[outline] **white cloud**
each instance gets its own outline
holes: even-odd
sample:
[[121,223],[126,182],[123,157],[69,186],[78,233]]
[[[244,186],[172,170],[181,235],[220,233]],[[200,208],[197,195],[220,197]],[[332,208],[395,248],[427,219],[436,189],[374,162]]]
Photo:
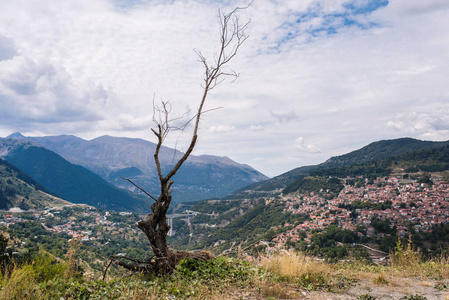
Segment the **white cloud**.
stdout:
[[295,146],[298,151],[303,152],[316,153],[320,153],[321,151],[319,148],[313,145],[309,144],[306,143],[303,137],[298,137],[295,141]]
[[[359,148],[375,140],[408,136],[419,138],[449,139],[447,114],[449,99],[449,33],[446,26],[449,15],[448,2],[444,0],[394,0],[390,1],[328,0],[258,0],[247,10],[241,12],[241,20],[252,19],[247,32],[250,36],[231,65],[241,76],[234,82],[226,81],[212,91],[206,104],[207,109],[222,107],[203,116],[196,154],[226,155],[240,162],[249,164],[269,175],[276,175],[302,165],[322,162],[329,157]],[[217,17],[218,8],[229,9],[243,4],[239,1],[198,1],[96,0],[38,1],[6,0],[0,13],[0,134],[7,135],[14,131],[47,135],[64,133],[92,138],[104,134],[152,138],[148,127],[152,125],[152,100],[170,100],[173,105],[173,116],[179,116],[190,111],[186,119],[193,116],[201,96],[201,85],[204,73],[193,49],[200,49],[210,60],[218,42]]]
[[127,114],[120,114],[118,117],[117,121],[118,125],[118,128],[123,130],[132,131],[146,130],[153,126],[153,120],[151,116],[141,118],[137,118],[133,115]]
[[443,109],[439,111],[432,114],[426,113],[418,113],[414,112],[410,113],[401,113],[397,114],[393,120],[388,121],[388,126],[392,128],[401,132],[412,133],[417,133],[421,135],[435,134],[435,133],[440,131],[449,132],[449,109]]
[[17,50],[14,44],[14,42],[12,38],[2,34],[0,33],[0,61],[5,60],[11,59],[12,58],[17,54]]
[[270,114],[280,123],[285,123],[289,122],[298,118],[298,117],[294,111],[286,112],[280,112],[270,111]]
[[251,125],[250,128],[251,131],[263,131],[264,129],[265,128],[261,125]]
[[28,58],[16,56],[12,59],[0,62],[1,71],[0,76],[0,100],[1,106],[7,108],[0,112],[4,121],[24,123],[28,122],[39,123],[55,123],[73,121],[95,121],[102,118],[101,109],[109,96],[102,86],[87,82],[80,84],[74,83],[68,73],[64,70],[47,62],[41,61],[36,62]]
[[210,127],[208,131],[211,132],[231,132],[235,130],[235,127],[230,125],[217,125],[219,126],[214,126]]
[[449,5],[448,1],[442,0],[429,0],[425,1],[415,0],[390,0],[390,4],[391,10],[399,13],[415,15],[420,14],[424,14],[434,12],[438,12],[442,10],[449,10]]

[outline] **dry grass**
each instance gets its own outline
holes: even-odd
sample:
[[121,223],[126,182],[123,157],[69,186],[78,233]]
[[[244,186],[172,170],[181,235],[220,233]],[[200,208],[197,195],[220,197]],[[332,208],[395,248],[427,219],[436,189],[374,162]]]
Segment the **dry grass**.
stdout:
[[333,266],[330,264],[324,263],[317,260],[302,253],[285,252],[287,251],[260,260],[260,265],[269,271],[283,277],[292,278],[298,278],[303,276],[312,275],[330,276],[334,270]]
[[265,285],[261,288],[261,295],[265,298],[269,298],[269,299],[273,298],[282,299],[296,299],[298,295],[290,287],[283,285],[279,283],[275,283],[277,284]]
[[381,285],[385,285],[389,283],[389,282],[385,276],[385,274],[384,273],[380,273],[379,275],[375,277],[372,281],[373,281],[373,283]]
[[334,264],[325,263],[302,253],[297,253],[284,251],[274,255],[260,260],[260,267],[272,275],[257,285],[261,288],[261,295],[266,296],[282,298],[295,298],[302,297],[300,294],[304,291],[320,290],[338,292],[348,288],[353,282],[341,274]]
[[[305,290],[312,291],[330,291],[343,294],[348,287],[353,292],[352,286],[369,287],[376,291],[389,291],[401,294],[397,291],[427,291],[438,291],[433,287],[439,282],[446,283],[449,276],[449,260],[446,255],[429,261],[424,261],[421,255],[409,245],[399,245],[393,255],[393,259],[389,264],[384,266],[371,264],[359,260],[341,262],[336,264],[326,263],[300,253],[294,253],[283,251],[260,261],[260,266],[276,276],[275,280],[271,279],[261,283],[261,294],[266,297],[288,298]],[[279,279],[284,285],[278,285]]]
[[449,277],[449,259],[446,254],[431,260],[424,260],[422,254],[415,250],[410,239],[407,245],[401,245],[400,241],[398,241],[395,252],[390,254],[391,260],[389,270],[392,276],[407,277],[429,278],[434,279],[441,279]]
[[[80,276],[74,263],[75,252],[77,248],[74,241],[65,263],[61,263],[62,267],[57,267],[59,263],[53,265],[51,257],[46,256],[42,259],[37,259],[33,264],[15,267],[2,277],[0,274],[0,299],[60,299],[75,299],[84,297],[83,290],[90,289],[89,296],[94,298],[104,294],[113,299],[169,299],[173,297],[180,299],[296,299],[321,293],[326,294],[336,293],[343,297],[349,288],[352,294],[357,294],[365,289],[371,293],[389,292],[408,291],[415,293],[421,290],[411,290],[419,285],[430,290],[435,290],[434,285],[440,281],[442,287],[448,286],[449,270],[449,260],[447,256],[425,262],[413,251],[405,251],[411,247],[396,252],[392,264],[385,266],[372,265],[359,261],[349,261],[333,264],[318,260],[304,254],[284,251],[259,260],[257,265],[241,263],[243,270],[230,268],[222,262],[211,269],[219,268],[217,273],[210,277],[187,275],[182,273],[164,278],[149,278],[143,277],[119,278],[115,276],[106,281]],[[238,275],[240,279],[232,281],[227,279]],[[235,260],[227,263],[233,266],[239,262]],[[439,294],[444,297],[445,290]],[[222,279],[218,274],[224,274]]]
[[341,272],[355,279],[370,279],[371,281],[380,283],[386,281],[392,284],[401,279],[408,278],[417,278],[423,280],[429,279],[434,280],[441,280],[449,277],[449,257],[445,255],[429,260],[424,260],[423,256],[413,246],[410,239],[406,245],[399,240],[394,250],[390,254],[390,263],[384,266],[378,265],[370,265],[359,261],[355,261],[345,264],[339,265]]
[[34,274],[32,266],[26,266],[20,268],[15,266],[2,276],[0,272],[1,279],[0,282],[1,291],[0,289],[0,300],[25,299],[36,299],[31,295],[35,294],[33,288],[37,283]]
[[406,246],[399,238],[396,245],[395,250],[390,252],[390,261],[391,259],[390,265],[394,268],[399,270],[406,271],[412,276],[415,276],[414,272],[421,263],[423,261],[421,253],[417,252],[412,244],[411,235]]

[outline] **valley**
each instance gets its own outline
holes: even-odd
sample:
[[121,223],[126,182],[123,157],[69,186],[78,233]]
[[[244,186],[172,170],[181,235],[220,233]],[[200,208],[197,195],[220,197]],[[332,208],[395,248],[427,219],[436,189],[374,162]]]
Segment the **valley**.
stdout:
[[[303,255],[307,260],[339,265],[348,262],[361,263],[371,266],[387,267],[398,253],[417,250],[422,261],[435,261],[448,253],[449,218],[449,147],[445,144],[417,143],[415,148],[409,139],[390,143],[380,142],[318,165],[298,168],[274,178],[250,184],[225,196],[174,204],[167,216],[171,230],[167,239],[173,249],[193,251],[206,250],[220,257],[224,255],[252,262],[271,258],[286,252],[290,255]],[[58,260],[65,260],[76,242],[78,265],[86,278],[100,278],[107,266],[110,257],[128,257],[142,261],[148,260],[152,253],[148,240],[135,224],[149,212],[150,199],[141,199],[147,203],[135,211],[140,202],[126,202],[125,198],[108,201],[109,194],[99,193],[104,205],[97,207],[91,204],[71,204],[60,198],[49,187],[42,184],[45,172],[35,172],[47,169],[46,162],[52,162],[52,170],[64,178],[66,170],[74,170],[70,176],[80,170],[56,154],[29,142],[24,145],[18,140],[10,139],[3,152],[9,161],[1,161],[2,198],[4,210],[0,212],[0,232],[7,240],[6,250],[18,262],[23,262],[44,252]],[[86,174],[97,180],[112,193],[116,188],[88,170],[80,169]],[[110,276],[122,276],[124,270],[112,264],[109,269]],[[392,150],[391,144],[406,143],[409,150]],[[384,153],[386,143],[390,145],[391,156],[375,154],[378,148]],[[23,154],[41,157],[35,153],[44,153],[44,158],[25,160]],[[333,290],[337,284],[329,278],[329,289]],[[371,153],[373,159],[361,159],[367,152]],[[40,202],[38,195],[47,195],[46,202]],[[322,283],[300,283],[317,287]],[[94,189],[76,190],[90,194]],[[343,284],[345,290],[351,286],[350,282]],[[56,175],[52,180],[60,182]],[[24,146],[17,148],[14,143]],[[29,170],[25,174],[21,169]]]
[[[180,206],[175,210],[182,210],[182,214],[169,215],[173,227],[169,239],[170,245],[180,249],[207,249],[217,253],[228,250],[237,245],[247,249],[251,253],[274,253],[286,248],[309,252],[321,257],[331,259],[343,259],[350,255],[356,255],[376,260],[386,256],[367,252],[354,244],[369,244],[386,254],[395,247],[398,239],[413,236],[413,243],[424,253],[440,253],[449,247],[447,243],[430,243],[440,224],[445,224],[449,216],[449,183],[435,174],[435,178],[427,178],[427,183],[393,177],[380,178],[370,181],[357,181],[348,178],[336,197],[329,199],[330,190],[321,190],[304,194],[292,193],[273,198],[250,200],[240,202],[229,200],[211,200],[194,205]],[[33,222],[40,225],[50,234],[64,235],[68,238],[78,238],[87,250],[94,246],[105,249],[104,253],[96,252],[103,260],[109,255],[130,252],[143,259],[150,249],[144,236],[133,224],[142,217],[130,212],[103,211],[87,205],[75,205],[28,212],[3,212],[0,224],[9,228],[17,228],[19,222]],[[335,231],[331,234],[327,232],[330,226]],[[339,245],[339,251],[332,250]],[[63,254],[59,248],[58,253]]]

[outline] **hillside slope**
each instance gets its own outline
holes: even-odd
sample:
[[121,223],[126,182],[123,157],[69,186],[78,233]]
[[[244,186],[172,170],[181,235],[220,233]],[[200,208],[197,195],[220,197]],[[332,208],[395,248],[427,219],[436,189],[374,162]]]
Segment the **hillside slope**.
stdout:
[[65,205],[70,205],[71,203],[49,194],[45,188],[30,177],[15,167],[4,160],[0,159],[0,209],[7,210],[14,207],[18,207],[24,210],[33,209],[39,209],[56,206]]
[[299,167],[271,179],[249,185],[235,191],[226,197],[226,199],[251,198],[262,196],[278,195],[288,186],[300,178],[323,169],[343,167],[352,165],[361,164],[415,152],[417,151],[443,147],[449,145],[449,141],[439,142],[429,141],[425,141],[409,138],[399,138],[401,139],[385,140],[374,142],[357,150],[351,152],[340,156],[333,157],[322,163],[317,165]]
[[[31,145],[25,141],[23,145],[16,141],[16,147],[10,148],[6,155],[4,150],[3,153],[6,160],[30,176],[49,190],[66,200],[75,203],[82,203],[106,209],[123,210],[130,210],[144,212],[149,211],[149,201],[145,198],[134,195],[127,191],[119,189],[110,184],[97,175],[83,167],[71,164],[60,156],[53,152],[44,148]],[[5,148],[11,142],[10,139],[0,139],[0,149]]]

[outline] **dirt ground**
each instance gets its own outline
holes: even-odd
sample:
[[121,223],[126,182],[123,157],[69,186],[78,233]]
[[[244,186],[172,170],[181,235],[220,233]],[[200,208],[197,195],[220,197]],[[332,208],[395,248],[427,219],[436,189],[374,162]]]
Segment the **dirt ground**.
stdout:
[[239,294],[229,297],[229,299],[245,299],[250,300],[299,299],[322,300],[359,300],[361,295],[371,295],[377,300],[399,300],[405,296],[408,297],[418,295],[426,298],[412,298],[410,299],[429,300],[449,300],[449,291],[443,291],[435,287],[437,284],[448,283],[448,280],[443,281],[431,280],[422,280],[414,278],[397,278],[385,284],[376,284],[371,280],[360,280],[348,289],[344,289],[340,292],[335,293],[320,291],[308,291],[299,289],[295,289],[291,286],[283,290],[285,297],[278,293],[272,295],[262,292],[255,293],[251,292],[245,295]]
[[390,284],[375,284],[371,281],[367,280],[361,280],[348,290],[340,294],[336,293],[316,292],[310,292],[302,293],[304,296],[297,299],[331,300],[338,299],[349,299],[347,300],[358,299],[362,295],[370,295],[379,300],[398,300],[405,296],[419,295],[425,297],[429,300],[449,300],[449,291],[442,291],[434,287],[442,281],[438,281],[413,279],[403,279],[401,278]]

